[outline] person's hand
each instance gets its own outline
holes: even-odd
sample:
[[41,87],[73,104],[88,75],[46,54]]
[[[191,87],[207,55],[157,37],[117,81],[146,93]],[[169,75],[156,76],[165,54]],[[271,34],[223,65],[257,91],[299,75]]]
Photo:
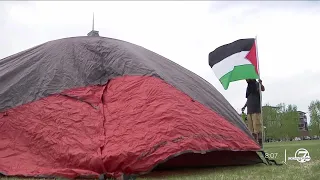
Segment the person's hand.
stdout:
[[242,109],[242,113],[243,111],[244,113],[245,107],[242,107],[241,111]]

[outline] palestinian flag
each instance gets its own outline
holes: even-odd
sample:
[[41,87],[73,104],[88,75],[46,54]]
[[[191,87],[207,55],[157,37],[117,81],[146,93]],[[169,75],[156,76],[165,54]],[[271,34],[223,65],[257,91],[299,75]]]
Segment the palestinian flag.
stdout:
[[259,79],[258,63],[256,53],[256,44],[254,38],[250,38],[248,39],[240,39],[229,44],[226,44],[217,48],[209,54],[209,64],[212,69],[225,89],[228,89],[230,82],[247,79]]

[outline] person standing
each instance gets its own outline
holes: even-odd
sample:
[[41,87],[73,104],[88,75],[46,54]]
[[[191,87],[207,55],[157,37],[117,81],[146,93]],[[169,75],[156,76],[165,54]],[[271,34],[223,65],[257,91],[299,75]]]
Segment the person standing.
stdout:
[[246,79],[248,86],[247,84],[246,96],[247,100],[245,104],[242,109],[243,112],[247,107],[247,117],[248,127],[252,134],[255,139],[260,145],[262,148],[262,126],[261,107],[260,90],[259,83],[261,86],[261,91],[265,91],[265,87],[262,84],[262,80],[257,81],[254,79]]

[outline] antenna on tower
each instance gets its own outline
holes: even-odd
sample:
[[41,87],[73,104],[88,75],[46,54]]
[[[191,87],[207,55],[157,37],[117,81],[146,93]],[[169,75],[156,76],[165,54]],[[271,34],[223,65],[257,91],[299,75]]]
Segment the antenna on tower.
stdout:
[[94,28],[94,14],[93,12],[93,17],[92,26],[92,30],[86,35],[89,36],[99,36],[99,31],[95,31]]

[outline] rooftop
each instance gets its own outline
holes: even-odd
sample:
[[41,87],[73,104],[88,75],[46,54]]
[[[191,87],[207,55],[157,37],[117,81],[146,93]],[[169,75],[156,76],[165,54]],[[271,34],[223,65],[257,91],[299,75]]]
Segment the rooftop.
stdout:
[[301,114],[306,114],[306,112],[300,111],[297,112]]
[[268,107],[271,108],[278,109],[280,107],[265,105],[267,106],[262,106],[262,108]]

